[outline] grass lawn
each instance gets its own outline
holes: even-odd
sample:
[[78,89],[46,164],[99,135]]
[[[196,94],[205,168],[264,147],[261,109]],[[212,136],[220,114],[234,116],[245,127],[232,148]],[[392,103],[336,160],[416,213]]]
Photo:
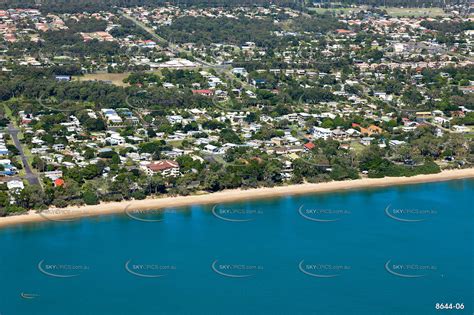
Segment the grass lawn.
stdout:
[[472,133],[470,133],[464,134],[464,137],[468,140],[473,140],[474,138],[474,130],[473,132],[472,127],[470,132]]
[[[16,127],[14,128],[18,128],[17,122],[14,116],[13,115],[12,111],[9,106],[5,103],[3,105],[5,113],[6,118]],[[20,133],[19,136],[20,138]]]
[[[410,8],[388,7],[379,7],[382,9],[386,10],[389,15],[395,17],[412,17],[410,16],[419,17],[427,17],[448,16],[449,14],[445,13],[442,9],[437,7],[431,8]],[[341,13],[339,12],[347,13],[351,11],[358,12],[362,10],[367,9],[367,6],[361,6],[354,8],[349,7],[341,8],[307,8],[310,10],[322,14],[326,12],[332,12]]]
[[228,163],[224,160],[223,156],[215,156],[214,154],[213,158],[214,156],[214,160],[222,164],[222,165],[226,165]]
[[350,147],[354,150],[356,154],[360,154],[365,147],[365,146],[360,143],[359,141],[355,140],[350,142]]
[[177,148],[181,146],[183,141],[184,140],[170,140],[172,141],[167,141],[167,145],[168,144],[174,147],[175,148]]
[[10,119],[11,121],[12,116],[12,112],[10,108],[5,104],[3,104],[5,111],[5,113],[6,117]]
[[32,165],[33,159],[34,157],[29,148],[28,145],[24,144],[22,146],[24,154],[26,157],[29,164]]
[[338,13],[342,12],[345,14],[351,12],[358,12],[367,8],[364,6],[359,6],[361,7],[350,8],[352,7],[336,8],[309,8],[307,9],[315,12],[319,14],[323,14],[327,12],[334,12]]
[[380,8],[385,9],[390,16],[399,17],[412,17],[410,16],[419,17],[430,17],[443,16],[447,16],[448,14],[444,12],[441,8],[409,8],[387,7],[382,7]]

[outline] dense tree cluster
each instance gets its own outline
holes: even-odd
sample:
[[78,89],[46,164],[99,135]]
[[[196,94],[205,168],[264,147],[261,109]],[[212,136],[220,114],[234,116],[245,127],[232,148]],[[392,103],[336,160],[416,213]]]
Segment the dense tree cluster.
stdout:
[[420,23],[420,25],[426,28],[431,30],[435,30],[444,33],[450,33],[457,34],[467,30],[474,30],[474,22],[470,21],[443,21],[429,20],[425,20]]
[[154,6],[160,5],[171,4],[183,6],[214,7],[254,6],[255,5],[268,6],[272,3],[295,8],[302,8],[300,3],[290,0],[275,0],[270,3],[266,0],[170,0],[95,0],[33,0],[7,0],[0,2],[0,9],[8,9],[14,7],[37,7],[45,12],[68,13],[95,12],[106,11],[116,7]]
[[382,6],[405,7],[442,7],[448,4],[458,4],[462,3],[462,0],[425,0],[421,1],[415,0],[342,0],[338,3],[348,4],[352,4],[378,6]]
[[81,18],[83,19],[76,20],[70,19],[66,21],[66,24],[71,31],[75,33],[83,32],[88,33],[90,32],[105,31],[105,30],[107,26],[107,21],[101,19],[93,18]]
[[334,17],[334,15],[328,13],[326,14],[314,14],[310,17],[303,17],[296,19],[292,21],[292,26],[296,31],[318,33],[325,33],[329,31],[332,31],[336,29],[341,29],[345,28],[345,24],[341,23],[338,19]]
[[191,42],[199,44],[222,43],[241,45],[249,41],[255,42],[258,46],[273,47],[271,33],[272,32],[280,29],[269,19],[252,19],[242,16],[236,18],[218,17],[220,18],[184,16],[175,20],[171,26],[162,27],[157,31],[164,36],[167,40],[178,43],[186,43]]
[[121,16],[118,22],[118,26],[110,30],[110,34],[115,38],[123,38],[131,35],[132,34],[137,35],[142,38],[145,39],[151,39],[151,35],[147,32],[128,19]]

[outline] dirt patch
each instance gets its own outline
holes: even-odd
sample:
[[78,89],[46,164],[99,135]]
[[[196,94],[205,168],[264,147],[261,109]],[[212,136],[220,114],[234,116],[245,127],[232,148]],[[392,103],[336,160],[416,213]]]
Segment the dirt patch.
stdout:
[[129,76],[129,73],[95,73],[93,74],[86,74],[82,76],[76,76],[72,79],[79,81],[101,81],[113,84],[119,86],[129,86],[128,82],[127,84],[122,81]]

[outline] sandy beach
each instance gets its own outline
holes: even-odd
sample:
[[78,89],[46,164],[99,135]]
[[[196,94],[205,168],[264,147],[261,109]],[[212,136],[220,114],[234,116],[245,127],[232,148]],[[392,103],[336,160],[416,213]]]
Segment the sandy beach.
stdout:
[[214,193],[186,196],[155,198],[150,198],[142,200],[133,200],[118,202],[102,203],[98,205],[49,209],[40,214],[34,211],[30,211],[26,214],[0,218],[0,228],[13,225],[35,222],[48,221],[71,221],[81,217],[93,216],[120,213],[124,213],[126,209],[130,211],[143,210],[153,210],[171,207],[179,207],[200,204],[218,204],[244,200],[268,198],[291,195],[330,192],[377,187],[444,181],[467,178],[474,178],[474,168],[457,170],[448,170],[437,174],[421,175],[410,177],[390,177],[374,179],[365,178],[356,180],[327,182],[313,184],[309,183],[268,188],[262,188],[243,190],[239,189],[222,191]]

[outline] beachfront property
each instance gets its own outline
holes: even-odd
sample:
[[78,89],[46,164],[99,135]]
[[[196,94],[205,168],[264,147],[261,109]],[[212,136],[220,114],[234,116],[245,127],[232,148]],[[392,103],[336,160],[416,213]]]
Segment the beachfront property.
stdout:
[[[51,185],[60,178],[65,180],[63,188],[71,181],[84,189],[91,183],[106,187],[118,185],[117,180],[134,191],[144,189],[138,178],[145,176],[174,179],[168,188],[191,192],[302,181],[324,181],[365,176],[357,163],[376,146],[387,163],[400,164],[403,151],[408,147],[410,157],[421,161],[433,159],[437,167],[455,168],[470,164],[471,115],[469,88],[474,82],[468,70],[472,65],[466,43],[471,42],[469,33],[461,32],[454,37],[453,43],[439,43],[437,34],[441,31],[426,17],[387,17],[367,7],[362,15],[355,12],[336,12],[329,23],[327,33],[310,28],[303,30],[294,22],[305,17],[300,11],[276,5],[271,7],[179,8],[167,4],[154,7],[127,7],[116,11],[46,14],[40,11],[4,11],[1,25],[20,42],[37,41],[54,46],[47,35],[49,31],[75,33],[77,40],[75,52],[67,51],[62,55],[27,53],[19,58],[9,57],[10,44],[0,59],[1,75],[14,77],[11,65],[62,70],[43,78],[54,88],[44,93],[38,107],[10,103],[8,120],[18,126],[27,160],[43,185]],[[249,21],[241,33],[264,21],[259,27],[269,32],[251,31],[248,37],[259,36],[263,38],[235,42],[216,28],[211,32],[218,42],[208,39],[202,40],[199,27],[173,39],[174,28],[183,19],[204,19],[210,28],[215,19],[224,19],[232,26],[243,16]],[[8,181],[18,175],[25,177],[20,155],[10,138],[0,144],[0,155],[12,162],[4,165],[3,175]],[[439,151],[425,150],[421,153],[415,150],[421,143],[429,143],[457,159],[447,162],[441,159]],[[376,36],[361,42],[357,39],[356,30]],[[138,31],[124,26],[124,20],[139,22]],[[99,52],[93,54],[81,46],[95,43]],[[312,164],[328,165],[322,171],[304,167]],[[24,27],[32,22],[35,28],[26,32],[32,36],[26,38]],[[276,174],[256,175],[255,171],[261,168]],[[448,24],[466,20],[465,16],[457,15]],[[95,26],[87,30],[78,26],[92,21]],[[264,44],[268,35],[275,45],[270,49]],[[225,183],[211,185],[215,174]],[[164,38],[160,41],[151,34],[150,29]],[[457,104],[444,104],[446,99],[455,100]],[[241,165],[242,174],[230,165]],[[447,86],[459,89],[455,96]],[[73,70],[64,68],[66,64],[74,65]],[[287,29],[280,29],[282,23],[288,23]],[[190,185],[197,180],[205,185]],[[32,79],[20,77],[18,82]]]
[[[141,6],[131,1],[5,1],[0,7],[0,226],[39,221],[56,221],[2,231],[2,262],[0,312],[7,314],[60,313],[70,309],[78,313],[285,313],[383,314],[400,313],[422,314],[446,310],[469,311],[472,243],[465,235],[472,225],[469,219],[474,173],[474,66],[472,9],[466,1],[406,1],[381,5],[380,0],[342,1],[251,2],[222,0],[215,3],[144,1]],[[344,257],[322,255],[317,241],[327,238]],[[405,243],[420,236],[435,243],[442,237],[443,248],[454,255],[437,255],[440,249],[421,242]],[[54,277],[101,281],[98,288],[85,281],[67,281],[53,287]],[[337,248],[349,238],[368,241],[357,248]],[[120,212],[108,219],[79,218]],[[200,290],[182,290],[190,282],[198,284]],[[156,285],[160,285],[160,303],[156,303]],[[460,179],[454,183],[422,183]],[[456,300],[449,299],[455,287]],[[360,283],[372,288],[362,291]],[[311,290],[294,290],[311,286]]]
[[174,161],[168,160],[161,160],[159,161],[155,161],[150,163],[146,163],[142,164],[142,167],[149,176],[156,175],[154,174],[159,174],[163,176],[164,177],[176,177],[180,175],[180,168],[178,163]]

